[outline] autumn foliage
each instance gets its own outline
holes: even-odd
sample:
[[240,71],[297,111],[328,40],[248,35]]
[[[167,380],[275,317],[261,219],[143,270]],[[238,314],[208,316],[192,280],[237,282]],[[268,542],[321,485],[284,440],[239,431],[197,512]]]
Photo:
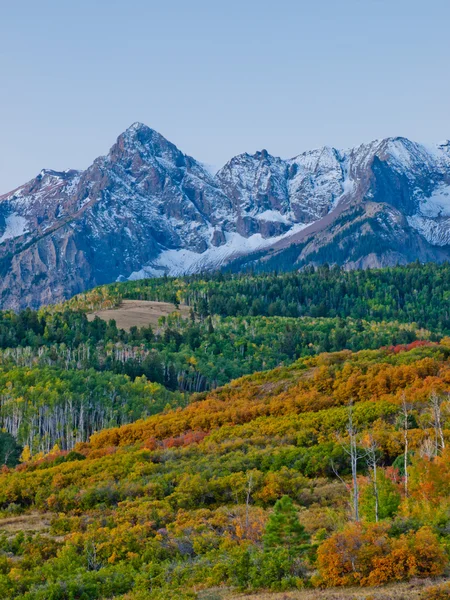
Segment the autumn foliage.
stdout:
[[[50,516],[50,530],[25,536],[0,536],[0,597],[9,600],[125,598],[131,600],[194,597],[194,590],[224,586],[247,590],[284,590],[313,584],[317,586],[375,585],[443,574],[448,562],[450,519],[450,417],[447,405],[450,385],[450,346],[446,341],[373,351],[326,353],[297,360],[293,365],[241,378],[212,392],[198,395],[184,408],[169,410],[123,426],[99,431],[70,451],[54,448],[38,458],[27,455],[26,463],[0,472],[0,509],[5,518],[20,518],[41,513]],[[349,455],[349,399],[359,461],[353,478]],[[359,523],[353,514],[355,481],[359,491]],[[369,444],[373,445],[376,474],[367,460]],[[405,430],[409,446],[405,453]],[[407,407],[406,428],[403,411]]]
[[393,581],[400,581],[415,577],[423,578],[441,575],[447,563],[447,558],[434,533],[428,527],[423,527],[417,531],[404,534],[397,538],[389,537],[389,527],[383,524],[352,524],[329,538],[318,549],[318,564],[321,577],[315,582],[319,585],[334,586],[359,585],[378,585]]

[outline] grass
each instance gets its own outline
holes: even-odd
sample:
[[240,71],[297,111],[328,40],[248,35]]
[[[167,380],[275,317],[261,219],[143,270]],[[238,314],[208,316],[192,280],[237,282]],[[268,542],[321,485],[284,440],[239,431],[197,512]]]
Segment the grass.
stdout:
[[40,533],[48,532],[51,522],[51,520],[54,515],[51,513],[46,513],[32,512],[27,514],[18,516],[2,518],[0,520],[0,532],[4,532],[11,535],[15,535],[21,531],[27,532]]
[[174,304],[165,302],[134,300],[123,300],[118,308],[99,310],[88,314],[87,317],[91,322],[96,315],[103,320],[108,321],[111,319],[115,320],[118,328],[128,330],[133,326],[141,327],[150,325],[154,327],[158,325],[158,319],[162,316],[167,316],[174,312],[180,313],[183,317],[188,318],[190,309],[185,305],[180,305],[178,311]]
[[442,578],[438,580],[427,579],[423,580],[418,579],[379,587],[335,588],[324,590],[304,590],[281,592],[234,593],[229,590],[219,588],[204,591],[199,593],[198,600],[418,600],[423,598],[423,593],[428,589],[440,584],[450,582],[450,578]]

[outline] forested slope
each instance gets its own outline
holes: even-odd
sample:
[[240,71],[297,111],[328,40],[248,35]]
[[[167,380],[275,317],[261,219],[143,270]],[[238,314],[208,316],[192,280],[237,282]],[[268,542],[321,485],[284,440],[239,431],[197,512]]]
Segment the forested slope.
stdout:
[[210,274],[181,278],[163,278],[111,284],[73,298],[67,305],[83,309],[118,305],[123,298],[187,303],[201,316],[212,314],[224,316],[288,316],[335,317],[371,320],[396,320],[407,323],[414,322],[423,327],[450,334],[450,265],[429,263],[423,265],[416,263],[402,267],[348,271],[336,267],[306,268],[302,271],[284,274],[242,275]]
[[[119,283],[93,290],[64,304],[35,311],[0,311],[0,506],[0,598],[32,600],[195,598],[201,590],[249,590],[376,584],[446,574],[450,544],[449,400],[450,380],[450,265],[418,265],[352,273],[326,267],[279,275],[219,275]],[[120,330],[113,320],[87,319],[89,311],[118,306],[124,298],[188,304],[190,310],[161,317],[157,326]]]
[[[0,596],[6,599],[120,598],[129,600],[167,598],[195,598],[203,588],[278,589],[307,586],[366,585],[441,575],[448,564],[450,497],[448,392],[450,383],[450,343],[447,338],[440,343],[420,342],[406,346],[374,351],[327,353],[301,359],[290,366],[244,377],[220,389],[194,397],[190,406],[95,434],[88,443],[79,443],[71,453],[55,450],[39,460],[32,460],[0,474],[0,506],[5,515],[32,513],[37,510],[52,514],[49,532],[2,536],[0,543],[5,553],[0,574]],[[356,456],[356,470],[352,473],[351,455]]]
[[[0,426],[33,454],[46,452],[56,444],[62,449],[71,449],[77,441],[86,441],[93,431],[129,422],[169,407],[186,405],[190,393],[211,390],[241,376],[291,363],[299,358],[328,351],[373,349],[411,343],[416,340],[438,341],[449,332],[449,265],[413,265],[371,272],[346,272],[325,267],[289,275],[252,276],[218,276],[138,281],[98,288],[61,306],[18,312],[0,311]],[[112,307],[126,297],[189,303],[190,315],[186,319],[175,313],[161,319],[156,327],[131,328],[129,332],[118,329],[114,321],[88,320],[86,312],[94,307]]]

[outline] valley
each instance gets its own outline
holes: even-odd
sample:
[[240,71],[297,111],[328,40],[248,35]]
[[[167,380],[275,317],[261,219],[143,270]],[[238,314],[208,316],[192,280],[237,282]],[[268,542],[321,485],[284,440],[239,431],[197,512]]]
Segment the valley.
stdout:
[[1,12],[0,209],[0,600],[450,600],[450,157],[448,118],[449,1],[235,2],[129,0],[125,2],[4,1]]

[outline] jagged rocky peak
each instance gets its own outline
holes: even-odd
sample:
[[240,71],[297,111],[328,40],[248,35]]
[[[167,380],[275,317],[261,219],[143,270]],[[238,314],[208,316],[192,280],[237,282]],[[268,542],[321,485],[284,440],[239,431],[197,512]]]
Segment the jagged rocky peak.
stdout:
[[118,137],[117,144],[120,147],[125,148],[127,147],[133,150],[137,148],[140,149],[144,148],[154,155],[162,157],[168,150],[172,154],[176,154],[181,153],[175,145],[169,141],[162,135],[153,129],[141,123],[137,122],[132,125]]
[[245,238],[258,234],[264,239],[281,235],[287,231],[293,224],[289,214],[290,210],[289,197],[287,186],[287,165],[282,159],[270,155],[265,149],[252,155],[246,153],[233,158],[216,174],[216,180],[227,197],[231,199],[236,232]]
[[31,306],[57,301],[90,287],[115,280],[167,274],[191,273],[220,267],[238,257],[254,261],[281,254],[276,268],[283,267],[283,249],[300,244],[297,260],[290,249],[287,268],[309,263],[334,262],[352,267],[384,265],[407,260],[441,260],[450,257],[450,142],[444,142],[431,148],[400,137],[378,140],[344,151],[326,146],[302,153],[290,160],[273,156],[265,149],[232,157],[214,176],[199,162],[181,151],[161,134],[141,123],[135,123],[119,136],[108,154],[95,160],[84,172],[45,170],[25,185],[0,198],[0,308]]
[[232,158],[216,175],[216,179],[226,194],[234,200],[234,207],[240,214],[249,212],[255,215],[259,212],[272,209],[281,210],[288,210],[288,197],[286,181],[287,173],[287,163],[280,158],[270,155],[265,149],[252,155],[245,153]]
[[418,167],[422,169],[432,167],[434,162],[432,154],[422,145],[402,137],[396,137],[394,138],[387,138],[381,141],[376,153],[379,158],[383,160],[388,160],[394,166],[402,171],[407,172]]
[[136,122],[132,125],[124,132],[120,135],[108,154],[108,159],[114,162],[123,162],[131,159],[135,156],[139,156],[144,160],[151,158],[159,158],[175,164],[180,167],[185,166],[183,153],[163,136],[154,130],[141,123]]
[[298,165],[310,173],[316,172],[319,170],[326,170],[333,169],[343,160],[339,150],[328,146],[324,146],[322,147],[306,151],[289,160],[289,163]]
[[273,158],[268,156],[270,155],[266,149],[262,149],[261,151],[256,151],[256,153],[254,155],[255,158],[262,161],[269,160],[269,158]]
[[76,170],[70,169],[63,171],[57,171],[49,169],[42,169],[37,176],[14,190],[10,192],[0,196],[0,201],[8,200],[12,201],[21,199],[23,203],[26,198],[30,199],[29,195],[37,192],[38,191],[45,191],[50,192],[55,189],[61,189],[80,176],[81,172]]
[[172,176],[180,179],[186,175],[196,177],[213,186],[213,177],[205,166],[180,150],[177,146],[153,129],[141,123],[136,122],[120,135],[108,154],[103,160],[129,170],[134,174],[141,169],[148,167],[155,173],[154,169],[162,174],[169,170],[173,172],[177,171],[177,174]]
[[345,185],[346,175],[344,158],[338,150],[325,146],[301,154],[288,161],[288,190],[290,198],[291,210],[297,222],[309,223],[322,217],[330,211],[345,191]]
[[444,169],[450,167],[450,140],[446,140],[441,142],[436,146],[437,152],[437,159],[442,165]]
[[242,184],[248,187],[253,185],[259,173],[263,170],[270,171],[271,167],[283,163],[282,159],[270,155],[266,150],[258,151],[253,154],[245,153],[240,154],[232,158],[216,173],[215,177],[220,183],[225,184],[232,183],[236,180],[240,180]]

